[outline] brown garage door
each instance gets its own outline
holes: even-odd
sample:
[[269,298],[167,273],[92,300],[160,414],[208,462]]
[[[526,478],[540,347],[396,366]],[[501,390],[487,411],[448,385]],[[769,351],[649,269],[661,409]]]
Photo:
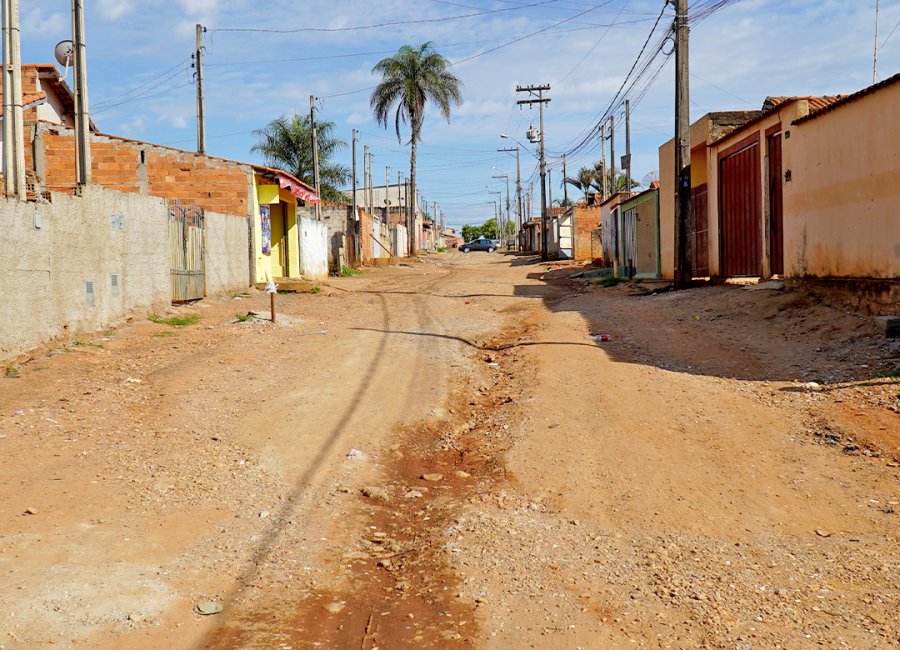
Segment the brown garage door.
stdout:
[[719,161],[719,175],[721,259],[722,274],[726,276],[760,276],[762,270],[761,235],[760,147],[758,137],[754,136],[752,142],[746,141],[734,151],[726,153]]

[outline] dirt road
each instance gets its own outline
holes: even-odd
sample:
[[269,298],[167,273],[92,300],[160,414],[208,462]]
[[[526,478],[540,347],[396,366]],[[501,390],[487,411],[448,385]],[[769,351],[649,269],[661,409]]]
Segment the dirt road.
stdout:
[[[900,489],[900,346],[877,338],[869,321],[791,293],[719,287],[656,295],[642,287],[602,287],[568,279],[571,272],[510,255],[431,255],[426,263],[368,271],[360,277],[335,279],[319,294],[279,295],[277,325],[245,314],[265,313],[267,298],[257,293],[205,301],[172,313],[200,319],[180,327],[139,319],[103,335],[38,352],[8,369],[0,384],[0,647],[213,648],[887,648],[900,646]],[[223,611],[205,617],[194,610],[208,602]]]

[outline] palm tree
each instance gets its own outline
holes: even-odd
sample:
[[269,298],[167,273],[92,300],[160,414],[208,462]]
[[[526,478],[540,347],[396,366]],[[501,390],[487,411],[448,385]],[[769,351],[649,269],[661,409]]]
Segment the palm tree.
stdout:
[[[431,42],[427,42],[417,48],[407,45],[402,46],[393,56],[382,59],[373,67],[373,73],[381,74],[381,80],[371,94],[371,105],[377,121],[387,129],[392,111],[398,140],[402,143],[399,123],[409,124],[411,129],[410,146],[410,196],[417,196],[416,172],[417,154],[417,145],[420,139],[426,101],[431,100],[446,120],[450,122],[451,108],[461,103],[461,81],[449,70],[451,63],[435,50]],[[408,214],[407,222],[410,256],[416,251],[416,239],[414,231],[414,214]]]
[[598,173],[596,169],[582,166],[574,177],[565,177],[563,182],[571,185],[583,192],[586,205],[588,202],[588,195],[594,189],[594,184],[598,177]]
[[[283,169],[309,185],[314,187],[314,168],[310,119],[308,115],[302,116],[295,114],[291,117],[282,116],[271,121],[265,128],[254,130],[253,135],[259,140],[251,149],[251,153],[261,153],[266,165]],[[349,181],[350,173],[347,167],[329,161],[335,152],[346,147],[346,142],[333,135],[335,125],[332,121],[323,120],[316,123],[319,155],[320,185],[323,200],[334,202],[346,202],[346,197],[337,189]]]
[[[628,191],[626,188],[627,183],[626,174],[623,170],[615,170],[609,169],[606,174],[605,185],[608,194],[611,183],[614,177],[614,192],[623,192]],[[602,162],[595,163],[595,177],[592,183],[593,188],[602,194],[602,185],[604,178]],[[632,179],[632,189],[640,185]],[[615,177],[612,176],[615,172]]]

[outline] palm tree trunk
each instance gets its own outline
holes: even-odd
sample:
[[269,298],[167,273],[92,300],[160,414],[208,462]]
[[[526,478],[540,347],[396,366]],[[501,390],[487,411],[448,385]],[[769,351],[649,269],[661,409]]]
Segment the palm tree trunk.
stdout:
[[419,129],[413,119],[410,160],[410,199],[407,203],[408,252],[410,257],[414,257],[417,250],[416,234],[415,231],[416,218],[417,192],[416,173],[417,151],[417,142],[419,133]]

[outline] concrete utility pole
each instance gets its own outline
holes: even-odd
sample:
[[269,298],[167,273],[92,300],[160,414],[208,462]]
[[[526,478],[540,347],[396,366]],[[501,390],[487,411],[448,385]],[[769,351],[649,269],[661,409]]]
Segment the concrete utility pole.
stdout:
[[203,53],[202,34],[207,30],[200,24],[196,24],[196,44],[195,55],[196,77],[197,145],[197,152],[204,155],[206,151],[205,142],[205,124],[204,105],[203,82],[203,69],[202,65],[203,57]]
[[552,191],[552,169],[547,169],[548,201],[548,208],[551,213],[553,206]]
[[361,231],[358,209],[357,194],[357,158],[356,154],[358,133],[356,129],[352,129],[352,215],[354,227],[354,258],[358,264],[361,260],[361,243],[360,239]]
[[3,169],[6,195],[10,197],[15,196],[24,202],[27,198],[25,167],[23,96],[21,70],[21,54],[18,0],[3,0],[3,86],[4,90],[3,147]]
[[311,134],[313,157],[314,188],[319,201],[314,204],[315,208],[315,217],[317,221],[321,220],[321,199],[319,169],[318,141],[315,117],[315,99],[314,95],[310,95],[310,112]]
[[609,173],[610,177],[609,184],[610,182],[610,198],[616,194],[616,178],[615,155],[615,143],[614,139],[615,131],[615,127],[614,116],[610,116],[609,120],[610,140],[610,159],[611,169]]
[[626,98],[625,105],[626,146],[626,150],[625,163],[624,167],[626,172],[626,186],[625,191],[630,194],[632,187],[631,147],[630,109],[630,100]]
[[873,86],[877,81],[877,68],[878,46],[878,30],[879,24],[880,0],[876,0],[875,11],[874,49],[873,66]]
[[387,223],[389,219],[389,208],[390,202],[388,194],[389,181],[390,177],[390,171],[389,166],[385,166],[385,183],[384,214],[384,222]]
[[605,123],[600,126],[602,156],[601,163],[601,180],[600,184],[601,194],[601,202],[605,202],[608,196],[608,189],[606,149],[606,144]]
[[75,89],[75,124],[76,146],[76,176],[78,185],[82,186],[91,182],[90,123],[88,105],[88,96],[83,6],[82,0],[72,0]]
[[688,0],[675,0],[676,12],[675,25],[676,42],[675,46],[676,68],[675,129],[675,168],[676,190],[675,213],[675,239],[676,255],[675,288],[680,289],[688,286],[692,278],[691,213],[690,125]]
[[547,247],[548,227],[546,175],[545,144],[544,119],[544,105],[552,100],[544,97],[543,93],[550,90],[550,84],[536,86],[534,85],[516,87],[516,92],[527,92],[533,97],[529,99],[516,101],[518,105],[529,105],[538,104],[540,118],[539,122],[540,152],[541,212],[541,233],[542,239],[541,256],[545,261],[548,257]]

